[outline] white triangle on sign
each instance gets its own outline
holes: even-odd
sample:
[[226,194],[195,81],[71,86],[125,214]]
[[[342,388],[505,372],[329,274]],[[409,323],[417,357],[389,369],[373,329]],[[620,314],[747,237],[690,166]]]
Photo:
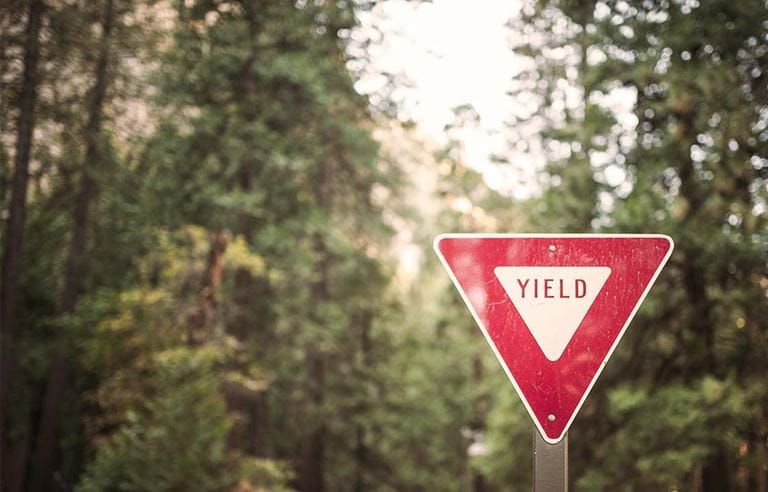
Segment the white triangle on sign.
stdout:
[[612,270],[606,266],[591,267],[583,266],[543,267],[510,266],[501,266],[494,269],[495,274],[547,359],[555,361],[560,358],[610,274]]

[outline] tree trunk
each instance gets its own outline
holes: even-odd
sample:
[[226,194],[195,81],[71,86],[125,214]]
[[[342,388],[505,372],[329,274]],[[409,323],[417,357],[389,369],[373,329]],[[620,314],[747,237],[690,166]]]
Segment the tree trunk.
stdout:
[[210,337],[217,300],[216,297],[223,273],[223,259],[228,243],[227,235],[222,231],[217,231],[212,234],[209,255],[203,278],[197,306],[188,323],[188,342],[192,345],[201,345]]
[[[308,435],[304,436],[300,451],[300,459],[298,475],[299,489],[303,492],[323,492],[325,488],[324,477],[325,443],[327,431],[323,415],[311,422]],[[325,357],[314,347],[309,347],[306,352],[308,385],[308,393],[311,405],[316,409],[321,410],[323,406],[325,398],[324,388],[325,384]]]
[[[768,492],[768,439],[768,424],[764,408],[758,406],[753,421],[753,441],[749,445],[751,451],[747,456],[751,458],[752,463],[751,467],[754,471],[754,486],[745,488],[757,492]],[[750,320],[746,327],[752,349],[747,363],[749,368],[757,372],[750,377],[760,380],[764,376],[760,371],[764,371],[765,359],[763,346],[766,347],[766,336],[757,322]]]
[[80,187],[76,199],[73,217],[73,232],[70,242],[69,254],[64,281],[64,287],[61,300],[62,312],[70,312],[74,309],[82,287],[82,281],[85,273],[86,239],[89,222],[89,212],[92,199],[95,192],[95,181],[92,172],[101,159],[101,135],[104,103],[109,77],[108,71],[110,60],[110,40],[114,21],[113,0],[106,0],[104,15],[102,22],[102,36],[96,70],[96,77],[89,104],[89,117],[85,133],[86,153],[82,168]]
[[[305,348],[307,387],[309,398],[309,405],[321,414],[311,425],[308,435],[304,436],[300,451],[298,481],[301,492],[321,492],[325,490],[324,469],[327,428],[322,411],[325,400],[325,381],[327,358],[315,344],[309,342]],[[322,233],[317,231],[314,238],[314,249],[318,258],[317,267],[317,278],[310,286],[315,309],[310,316],[318,317],[317,309],[330,299],[329,285],[330,281],[331,256]],[[330,184],[332,172],[332,162],[328,159],[322,163],[315,188],[315,196],[318,207],[329,217],[331,211],[331,195]],[[316,319],[320,324],[323,319]]]
[[766,449],[766,443],[768,440],[768,424],[765,417],[765,412],[763,408],[758,408],[757,414],[755,420],[755,438],[753,446],[755,450],[755,492],[768,492],[768,452]]
[[[247,374],[248,368],[244,354],[247,347],[261,346],[269,347],[267,332],[256,335],[256,326],[267,327],[272,314],[272,306],[269,300],[273,295],[268,276],[254,276],[247,268],[239,268],[234,273],[235,292],[231,300],[237,308],[238,315],[231,317],[225,331],[231,340],[235,340],[238,349],[244,355],[236,354],[230,364],[233,371]],[[228,383],[225,388],[228,411],[236,417],[236,422],[228,437],[228,446],[246,454],[261,457],[271,457],[273,445],[269,420],[271,412],[268,395],[269,388],[249,390],[241,385]],[[233,87],[241,102],[242,118],[249,123],[255,123],[260,117],[258,100],[263,89],[257,77],[256,66],[260,59],[258,38],[263,29],[263,3],[256,0],[245,0],[242,4],[248,27],[250,53],[244,62]],[[261,163],[255,153],[247,153],[240,163],[235,184],[244,194],[252,193],[258,184]],[[236,233],[241,234],[249,244],[260,223],[250,210],[241,210],[237,217]],[[254,320],[260,320],[259,325],[254,325]],[[262,300],[254,304],[255,299]]]
[[[327,430],[322,413],[325,397],[325,385],[326,357],[315,344],[309,343],[305,349],[307,377],[307,394],[309,398],[309,405],[315,409],[316,414],[320,413],[319,417],[310,421],[310,428],[301,445],[298,477],[299,481],[299,489],[303,492],[321,492],[325,490],[324,476],[325,444]],[[320,306],[328,300],[328,289],[327,285],[329,264],[324,245],[320,239],[318,249],[322,254],[319,266],[319,279],[312,287],[313,299],[316,306]]]
[[355,476],[352,488],[353,492],[364,492],[368,489],[366,483],[366,470],[368,459],[368,449],[365,443],[365,430],[361,424],[357,424],[355,430],[355,447],[354,451],[355,467]]
[[723,449],[719,448],[711,458],[705,462],[702,471],[702,483],[704,492],[726,492],[733,490],[730,478],[731,462]]
[[[370,453],[366,441],[366,429],[362,424],[358,423],[355,428],[355,447],[354,451],[355,471],[355,476],[353,486],[353,492],[362,492],[369,489],[369,485],[366,477],[370,459]],[[373,320],[373,314],[370,309],[366,309],[361,314],[359,318],[360,330],[360,363],[362,367],[361,373],[365,373],[373,366],[371,333],[370,333]]]
[[[64,280],[64,286],[61,299],[61,312],[66,313],[73,312],[82,288],[82,281],[85,274],[86,238],[89,221],[89,211],[95,188],[93,169],[101,159],[101,135],[104,103],[108,84],[110,56],[110,44],[114,20],[113,0],[106,0],[102,20],[102,33],[95,75],[95,81],[88,106],[88,121],[85,130],[85,140],[86,150],[82,170],[80,186],[76,199],[73,216],[73,228]],[[62,419],[61,412],[69,381],[70,362],[60,354],[53,363],[49,372],[37,434],[30,491],[42,491],[49,490],[53,487],[55,461],[57,457],[59,444],[59,425]]]
[[35,121],[35,108],[38,96],[40,47],[40,34],[46,5],[40,0],[31,0],[29,7],[25,36],[25,47],[21,91],[19,99],[19,111],[13,175],[5,239],[6,243],[2,261],[2,271],[0,283],[0,336],[3,342],[0,357],[0,406],[2,410],[2,480],[7,491],[15,491],[23,489],[23,476],[26,466],[28,437],[23,437],[16,442],[9,428],[10,405],[12,400],[11,387],[16,365],[16,354],[13,348],[16,334],[16,297],[19,280],[19,265],[23,248],[29,173],[29,166]]

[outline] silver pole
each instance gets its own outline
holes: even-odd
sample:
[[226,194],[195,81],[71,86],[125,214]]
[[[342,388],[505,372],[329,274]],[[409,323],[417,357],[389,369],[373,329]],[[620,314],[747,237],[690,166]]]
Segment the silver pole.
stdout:
[[567,492],[568,488],[568,434],[557,444],[550,444],[543,440],[538,430],[534,427],[534,492]]

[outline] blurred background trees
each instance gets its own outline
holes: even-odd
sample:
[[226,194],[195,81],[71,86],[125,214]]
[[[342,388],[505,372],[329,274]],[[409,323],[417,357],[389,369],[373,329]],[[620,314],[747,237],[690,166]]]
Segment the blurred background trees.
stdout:
[[[485,176],[463,165],[459,142],[440,150],[397,120],[391,93],[402,81],[392,77],[374,103],[353,88],[361,74],[348,68],[359,50],[348,50],[364,2],[174,1],[11,0],[0,6],[2,33],[2,490],[516,490],[530,488],[531,423],[430,250],[432,236],[443,231],[661,232],[675,237],[676,252],[583,409],[571,432],[571,471],[576,488],[587,490],[768,490],[768,74],[768,7],[761,1],[526,2],[510,25],[511,45],[528,69],[510,81],[510,97],[535,103],[536,109],[510,117],[508,135],[513,144],[533,128],[548,159],[536,197],[519,202],[490,189]],[[402,268],[408,247],[422,253],[415,269]],[[457,125],[464,121],[471,108],[457,109]]]
[[[520,19],[528,33],[516,48],[534,58],[533,71],[517,85],[520,93],[532,92],[544,102],[541,113],[532,117],[546,120],[545,147],[550,150],[547,173],[551,186],[534,209],[548,219],[537,227],[582,230],[589,227],[609,232],[658,231],[675,237],[676,251],[623,345],[601,379],[571,436],[579,487],[589,490],[631,488],[658,490],[674,484],[689,490],[766,490],[766,482],[767,334],[766,255],[768,248],[768,72],[768,13],[763,2],[658,2],[647,1],[586,4],[562,2],[535,5]],[[611,110],[610,97],[634,101],[630,113],[618,114]]]

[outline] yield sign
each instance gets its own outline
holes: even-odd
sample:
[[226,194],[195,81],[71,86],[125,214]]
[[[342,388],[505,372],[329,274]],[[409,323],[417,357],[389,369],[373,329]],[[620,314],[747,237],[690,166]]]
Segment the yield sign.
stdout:
[[446,234],[435,238],[434,248],[450,275],[452,280],[521,398],[542,436],[550,444],[562,439],[673,249],[673,239],[663,235],[603,234],[580,235],[576,234]]

